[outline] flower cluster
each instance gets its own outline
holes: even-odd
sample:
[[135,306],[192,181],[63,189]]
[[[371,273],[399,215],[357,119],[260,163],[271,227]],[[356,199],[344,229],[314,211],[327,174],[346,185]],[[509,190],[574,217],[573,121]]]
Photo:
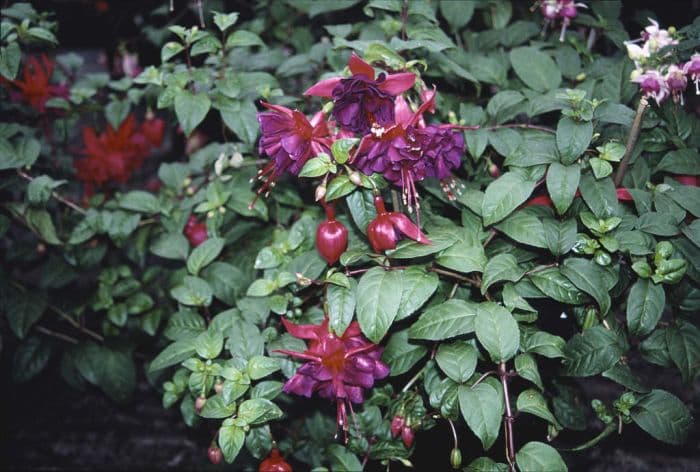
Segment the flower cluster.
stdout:
[[302,353],[286,350],[274,351],[295,357],[306,361],[286,383],[283,388],[284,392],[309,397],[316,391],[323,398],[335,400],[337,407],[337,424],[344,432],[346,439],[349,426],[347,419],[347,410],[352,411],[352,403],[360,404],[364,401],[364,389],[371,388],[376,380],[386,377],[389,373],[389,367],[381,360],[382,348],[363,338],[358,322],[352,322],[340,337],[329,330],[329,321],[327,317],[320,325],[296,325],[282,318],[283,325],[293,337],[309,340],[307,349]]
[[3,83],[10,87],[10,96],[13,100],[27,103],[39,113],[44,113],[46,102],[50,99],[56,97],[67,97],[68,93],[68,88],[64,85],[49,84],[53,73],[55,64],[45,53],[40,56],[33,56],[28,59],[23,68],[23,78],[10,81],[3,80]]
[[540,5],[540,10],[545,19],[545,28],[559,20],[562,22],[561,31],[559,40],[563,42],[567,29],[571,22],[571,20],[577,16],[577,7],[581,7],[586,8],[586,5],[582,3],[574,3],[574,0],[543,0]]
[[683,93],[687,87],[688,77],[696,83],[696,93],[700,93],[700,54],[694,54],[685,64],[676,64],[672,62],[672,53],[663,50],[668,46],[678,44],[678,40],[674,38],[675,31],[673,28],[665,29],[660,28],[658,22],[649,19],[651,24],[647,26],[638,39],[625,43],[629,57],[636,64],[631,76],[631,81],[639,84],[640,89],[645,96],[652,98],[660,105],[668,96],[672,97],[674,102],[683,104]]
[[162,143],[165,125],[164,121],[158,118],[148,119],[140,125],[136,122],[135,116],[131,113],[122,123],[116,131],[109,125],[105,131],[98,135],[93,128],[87,127],[83,128],[84,158],[75,161],[74,165],[77,171],[77,178],[85,183],[89,188],[102,185],[110,180],[120,183],[126,182],[134,171],[138,169],[151,151],[151,147],[159,147]]

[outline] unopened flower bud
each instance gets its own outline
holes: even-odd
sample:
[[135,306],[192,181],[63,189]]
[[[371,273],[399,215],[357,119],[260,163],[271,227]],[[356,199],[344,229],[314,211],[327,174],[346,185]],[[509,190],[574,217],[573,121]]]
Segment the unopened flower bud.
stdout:
[[499,168],[496,164],[492,163],[488,166],[488,171],[491,176],[495,178],[499,177],[501,173]]
[[223,390],[223,383],[219,381],[214,385],[214,389],[217,394],[221,394]]
[[405,424],[401,432],[401,437],[403,442],[407,449],[411,447],[414,440],[414,436],[415,434],[413,430],[410,426],[406,425]]
[[358,186],[362,186],[362,178],[359,172],[354,170],[350,172],[349,171],[348,176],[349,180],[355,185]]
[[194,194],[195,193],[195,189],[194,188],[190,186],[191,187],[187,187],[186,192],[187,195],[190,196]]
[[221,463],[223,458],[223,456],[222,452],[220,448],[213,445],[209,447],[208,452],[208,457],[211,463],[215,465],[217,465]]
[[227,209],[223,206],[221,206],[218,208],[218,212],[221,214],[225,214],[226,210]]
[[327,188],[325,184],[323,183],[316,187],[315,192],[315,200],[318,201],[322,200],[325,197]]
[[454,469],[459,469],[461,465],[462,461],[462,457],[460,449],[455,447],[451,452],[450,456],[450,460],[451,464]]
[[201,413],[201,412],[205,405],[207,400],[206,397],[200,395],[196,398],[194,407],[197,413]]
[[405,421],[403,417],[399,415],[395,415],[392,420],[390,429],[391,431],[391,435],[393,438],[397,438],[401,432],[405,423]]
[[669,26],[667,29],[667,30],[670,35],[674,35],[677,31],[676,27],[674,26]]
[[297,284],[302,287],[306,287],[310,286],[312,282],[309,278],[304,276],[301,272],[296,272],[295,274],[297,278]]
[[215,216],[215,212],[212,210],[211,210],[207,212],[207,218],[211,218],[210,219],[214,217]]
[[184,179],[182,183],[182,186],[185,187],[189,186],[192,182],[192,179],[189,177],[188,177]]
[[581,73],[577,75],[575,79],[576,81],[581,82],[585,80],[587,76],[585,73]]
[[243,157],[241,153],[237,151],[235,152],[234,152],[229,161],[229,166],[233,168],[240,168],[243,162]]
[[228,162],[224,153],[221,153],[215,162],[214,166],[215,172],[217,176],[221,176],[222,172],[224,171],[225,167],[228,163]]

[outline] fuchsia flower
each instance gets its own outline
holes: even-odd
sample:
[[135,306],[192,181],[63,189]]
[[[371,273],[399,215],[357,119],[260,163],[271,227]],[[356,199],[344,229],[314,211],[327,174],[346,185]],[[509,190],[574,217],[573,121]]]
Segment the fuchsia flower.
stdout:
[[352,74],[349,78],[335,77],[320,81],[305,91],[304,95],[332,98],[334,103],[332,115],[341,127],[359,134],[367,134],[374,126],[379,128],[390,125],[394,122],[394,98],[398,95],[412,87],[415,81],[415,74],[411,73],[381,74],[375,78],[375,72],[371,65],[367,63],[353,52],[347,64]]
[[32,56],[27,59],[23,69],[23,78],[10,81],[2,79],[0,83],[9,84],[20,90],[16,91],[11,89],[10,94],[13,100],[18,100],[26,102],[38,112],[45,113],[45,105],[48,100],[54,97],[62,97],[64,98],[68,96],[68,89],[66,85],[58,85],[50,84],[50,80],[53,74],[54,68],[54,63],[45,53],[40,56]]
[[685,74],[682,69],[674,64],[670,65],[664,78],[667,86],[671,93],[674,103],[680,102],[683,106],[683,92],[687,86],[687,79]]
[[632,82],[638,83],[643,94],[648,97],[652,97],[660,105],[669,94],[669,88],[663,76],[656,70],[647,70],[645,73],[637,75],[632,78]]
[[282,106],[261,102],[262,106],[271,111],[258,113],[257,118],[260,125],[262,136],[259,143],[259,154],[265,154],[271,158],[271,162],[258,172],[258,179],[266,181],[258,191],[258,194],[268,191],[270,187],[274,187],[276,179],[287,170],[296,176],[310,157],[323,153],[330,153],[330,147],[329,130],[322,112],[316,113],[310,122],[299,110],[292,110]]
[[382,251],[395,248],[402,233],[415,241],[428,245],[432,243],[410,219],[405,214],[397,212],[387,212],[384,205],[384,202],[381,196],[374,196],[374,202],[378,215],[367,227],[367,236],[374,251],[378,253]]
[[691,80],[695,83],[696,91],[696,95],[700,93],[700,53],[696,53],[692,55],[689,61],[684,64],[683,68],[683,72],[688,75],[689,75]]
[[315,392],[324,398],[337,400],[337,426],[344,430],[346,441],[349,428],[347,418],[347,408],[352,412],[352,403],[360,404],[364,401],[363,389],[371,388],[376,380],[386,377],[389,373],[389,368],[381,359],[383,348],[363,338],[358,322],[352,322],[341,336],[334,335],[328,328],[329,321],[327,316],[320,325],[296,325],[283,318],[281,320],[288,332],[294,337],[308,340],[307,349],[302,353],[286,350],[274,351],[295,357],[306,361],[286,383],[283,388],[284,392],[309,397]]
[[550,23],[554,23],[558,19],[562,19],[562,26],[559,40],[563,42],[566,31],[571,22],[571,20],[577,16],[577,7],[581,7],[586,8],[586,5],[582,3],[574,3],[574,0],[543,0],[540,5],[540,10],[545,19],[545,29]]

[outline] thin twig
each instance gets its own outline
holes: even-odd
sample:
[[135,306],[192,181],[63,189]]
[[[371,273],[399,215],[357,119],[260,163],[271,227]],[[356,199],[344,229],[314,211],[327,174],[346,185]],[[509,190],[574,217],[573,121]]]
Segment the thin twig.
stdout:
[[503,389],[504,399],[506,411],[504,418],[506,457],[509,467],[512,472],[516,472],[515,465],[515,443],[513,431],[513,426],[514,418],[511,407],[508,386],[508,379],[509,375],[507,371],[505,362],[501,362],[499,365],[498,372]]
[[[74,210],[84,215],[86,211],[78,205],[71,201],[63,197],[54,190],[51,194],[52,197]],[[30,182],[34,180],[34,178],[22,170],[18,170],[18,175]]]
[[472,389],[474,388],[490,375],[496,374],[496,371],[488,371],[480,376],[478,380],[469,388]]
[[648,105],[648,99],[644,95],[640,100],[629,136],[627,140],[625,152],[615,175],[614,182],[615,187],[619,187],[622,182],[628,166],[635,146],[639,136],[641,128],[641,124],[644,113]]
[[486,239],[482,245],[484,247],[486,247],[496,235],[497,233],[497,231],[493,229],[492,228],[489,232],[489,234]]
[[57,314],[62,318],[67,321],[75,328],[87,335],[100,342],[104,342],[104,337],[90,329],[82,325],[76,320],[72,317],[57,307],[53,305],[49,305],[49,308]]
[[525,276],[550,268],[554,267],[558,267],[559,263],[550,263],[552,264],[541,265],[529,270],[524,273],[524,277]]
[[404,393],[408,391],[423,374],[426,367],[427,366],[423,366],[407,383],[402,389],[400,393]]
[[68,335],[50,330],[42,326],[36,325],[33,327],[38,331],[46,335],[74,344],[78,344],[79,342],[78,340]]
[[443,275],[478,287],[481,285],[477,280],[458,274],[454,272],[443,269],[433,266],[427,268],[428,271]]

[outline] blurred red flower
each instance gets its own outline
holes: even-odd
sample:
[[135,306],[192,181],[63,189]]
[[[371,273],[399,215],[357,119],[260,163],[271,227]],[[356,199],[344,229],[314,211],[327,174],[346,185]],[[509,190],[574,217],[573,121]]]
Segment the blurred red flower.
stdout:
[[65,97],[69,94],[67,87],[63,85],[53,85],[49,83],[54,69],[54,63],[45,53],[40,56],[33,56],[28,59],[23,68],[23,79],[17,79],[13,81],[3,81],[4,83],[14,87],[17,89],[11,89],[10,94],[13,100],[27,103],[40,113],[45,112],[45,104],[50,98],[57,97]]

